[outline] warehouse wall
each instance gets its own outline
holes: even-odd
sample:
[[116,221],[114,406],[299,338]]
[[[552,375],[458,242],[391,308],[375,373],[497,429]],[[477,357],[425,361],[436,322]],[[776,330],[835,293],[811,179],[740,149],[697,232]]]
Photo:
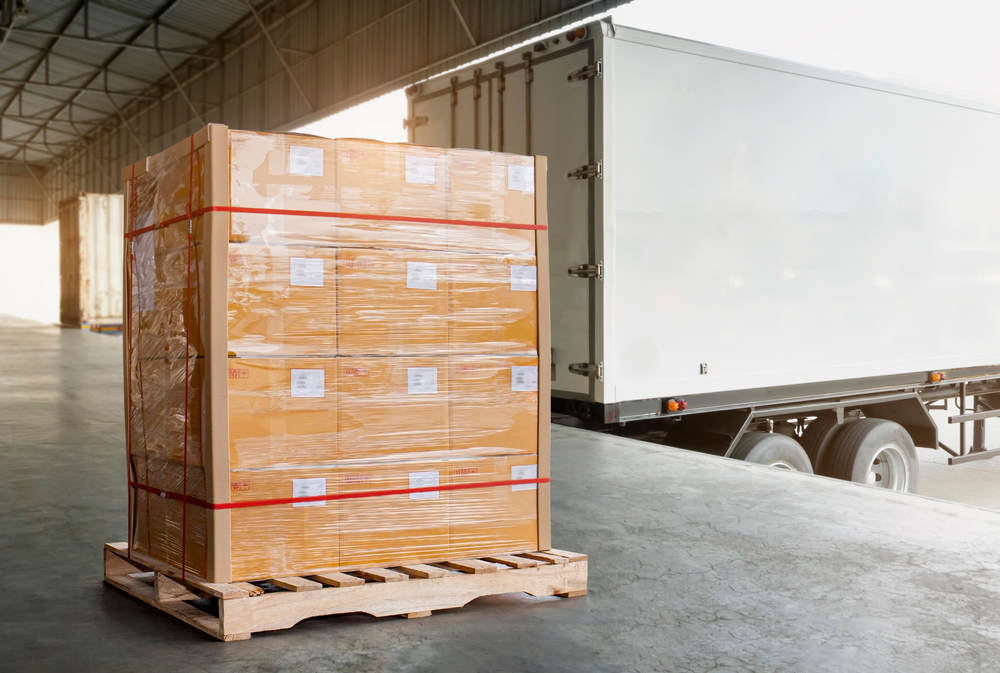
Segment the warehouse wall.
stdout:
[[32,167],[14,161],[0,163],[0,222],[15,224],[30,224],[37,225],[43,222],[43,215],[45,196],[40,187],[40,183],[44,180],[45,170],[38,166]]
[[0,314],[6,314],[50,324],[58,322],[59,316],[60,282],[59,255],[59,222],[55,221],[43,226],[27,226],[15,224],[0,224]]

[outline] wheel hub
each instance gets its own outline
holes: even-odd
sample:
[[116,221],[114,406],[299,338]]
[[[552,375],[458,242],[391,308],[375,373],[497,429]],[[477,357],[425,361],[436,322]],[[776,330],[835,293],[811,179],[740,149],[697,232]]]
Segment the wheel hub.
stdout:
[[871,463],[868,467],[866,478],[867,483],[872,486],[900,492],[906,491],[909,478],[906,462],[900,448],[893,444],[889,444],[881,447],[874,455]]

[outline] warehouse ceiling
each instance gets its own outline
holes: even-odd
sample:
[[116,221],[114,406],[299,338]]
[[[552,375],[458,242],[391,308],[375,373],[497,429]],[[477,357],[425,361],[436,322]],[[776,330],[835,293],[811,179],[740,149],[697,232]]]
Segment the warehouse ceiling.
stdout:
[[168,147],[211,121],[251,130],[287,130],[569,24],[606,11],[626,0],[253,0],[0,0],[0,223],[41,223],[54,218],[59,200],[78,191],[105,192],[120,191],[119,167]]

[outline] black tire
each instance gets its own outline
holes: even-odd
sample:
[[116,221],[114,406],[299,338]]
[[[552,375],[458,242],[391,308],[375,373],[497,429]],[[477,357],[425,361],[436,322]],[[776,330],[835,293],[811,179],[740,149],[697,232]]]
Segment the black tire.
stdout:
[[730,457],[736,459],[773,467],[812,474],[813,470],[808,457],[797,441],[785,435],[773,433],[759,432],[753,432],[743,435]]
[[861,419],[846,426],[837,436],[834,442],[823,454],[820,473],[826,476],[901,492],[916,493],[919,480],[919,464],[914,443],[905,429],[897,423],[881,419]]
[[823,474],[821,467],[822,457],[825,452],[833,443],[845,425],[855,419],[845,419],[845,424],[838,424],[835,416],[820,416],[810,422],[801,436],[800,443],[809,457],[815,473]]

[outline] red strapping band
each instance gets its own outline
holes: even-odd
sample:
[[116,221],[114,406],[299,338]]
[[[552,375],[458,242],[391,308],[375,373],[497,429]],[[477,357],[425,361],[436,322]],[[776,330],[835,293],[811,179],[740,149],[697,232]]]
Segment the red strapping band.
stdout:
[[218,510],[311,502],[412,494],[416,493],[486,488],[491,487],[550,483],[550,478],[510,480],[445,485],[415,488],[368,491],[323,495],[213,504],[193,497],[154,488],[129,481],[130,487],[148,492],[166,499],[177,500],[207,509]]
[[531,230],[547,230],[547,225],[484,222],[478,221],[438,218],[431,218],[404,216],[391,216],[371,214],[262,208],[255,208],[231,206],[210,206],[166,220],[163,222],[126,233],[124,237],[128,238],[212,212],[242,213],[251,214],[299,216],[355,219],[398,222],[454,225]]

